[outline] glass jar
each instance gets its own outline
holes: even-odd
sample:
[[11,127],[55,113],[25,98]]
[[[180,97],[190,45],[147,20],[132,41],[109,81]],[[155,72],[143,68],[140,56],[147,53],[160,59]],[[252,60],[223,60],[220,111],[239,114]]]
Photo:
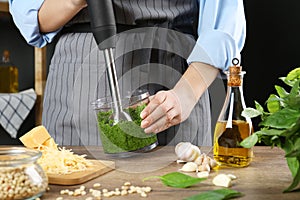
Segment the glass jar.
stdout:
[[123,111],[130,115],[133,121],[122,120],[117,123],[114,122],[113,112],[114,104],[111,97],[105,97],[92,102],[92,106],[96,112],[98,122],[98,126],[102,143],[103,149],[106,154],[111,156],[122,157],[126,157],[134,155],[137,153],[147,152],[155,148],[158,144],[157,138],[156,134],[146,134],[140,126],[141,120],[140,115],[141,111],[145,108],[148,101],[149,93],[145,91],[144,93],[138,94],[129,98],[123,98],[122,103]]
[[0,150],[0,199],[18,200],[20,199],[24,200],[28,200],[35,199],[42,196],[48,186],[48,180],[46,175],[41,167],[37,162],[38,158],[42,155],[39,151],[22,147],[1,147]]

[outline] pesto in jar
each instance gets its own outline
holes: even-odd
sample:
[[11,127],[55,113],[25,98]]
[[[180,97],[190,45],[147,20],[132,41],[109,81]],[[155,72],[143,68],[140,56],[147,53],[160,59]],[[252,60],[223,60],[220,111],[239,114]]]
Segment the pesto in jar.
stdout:
[[140,126],[141,122],[140,114],[142,110],[146,107],[146,103],[133,108],[129,108],[124,111],[129,113],[133,121],[121,121],[115,125],[113,119],[111,118],[112,114],[112,110],[104,112],[104,111],[98,113],[98,123],[100,130],[100,135],[103,147],[105,153],[110,153],[110,154],[126,152],[135,151],[143,148],[153,144],[157,141],[157,136],[154,134],[146,134]]

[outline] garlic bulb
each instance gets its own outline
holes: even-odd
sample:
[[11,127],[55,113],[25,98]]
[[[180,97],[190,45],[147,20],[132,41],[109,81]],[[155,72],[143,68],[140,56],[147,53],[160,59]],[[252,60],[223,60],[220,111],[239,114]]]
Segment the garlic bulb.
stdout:
[[179,159],[184,161],[191,162],[198,158],[199,157],[201,153],[200,149],[196,146],[194,145],[189,142],[181,142],[177,144],[175,148],[175,152],[178,158]]
[[[204,153],[201,153],[200,149],[196,146],[192,144],[189,142],[179,142],[175,147],[175,152],[178,158],[177,163],[180,164],[185,163],[180,170],[186,172],[197,172],[197,176],[201,177],[205,177],[210,173],[211,169],[215,168],[218,164],[215,160]],[[231,183],[227,183],[225,184],[229,184]]]

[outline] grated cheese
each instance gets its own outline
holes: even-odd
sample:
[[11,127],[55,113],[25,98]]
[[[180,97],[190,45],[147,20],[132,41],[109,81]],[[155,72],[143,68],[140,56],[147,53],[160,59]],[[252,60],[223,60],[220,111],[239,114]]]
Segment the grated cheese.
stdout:
[[69,174],[74,172],[83,171],[87,169],[88,167],[93,165],[92,162],[86,159],[86,155],[80,155],[74,154],[71,149],[67,149],[64,147],[56,149],[41,145],[38,149],[42,152],[42,155],[38,162],[44,170],[46,173],[55,174]]

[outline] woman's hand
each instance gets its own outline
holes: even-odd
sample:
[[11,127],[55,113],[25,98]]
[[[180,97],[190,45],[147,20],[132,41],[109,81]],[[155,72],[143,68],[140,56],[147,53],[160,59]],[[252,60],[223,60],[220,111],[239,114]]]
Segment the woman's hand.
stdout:
[[187,119],[191,112],[197,100],[189,100],[189,102],[181,98],[185,98],[185,94],[177,94],[175,89],[165,91],[161,91],[154,95],[150,97],[150,101],[146,108],[145,108],[141,114],[142,121],[141,126],[146,133],[157,133],[162,131]]
[[162,131],[174,125],[176,125],[182,122],[188,118],[194,107],[205,90],[206,90],[216,77],[218,73],[218,69],[206,64],[202,63],[192,63],[173,89],[166,91],[161,91],[154,95],[150,97],[150,102],[142,112],[141,115],[142,120],[141,124],[141,128],[144,128],[145,133],[157,133]]

